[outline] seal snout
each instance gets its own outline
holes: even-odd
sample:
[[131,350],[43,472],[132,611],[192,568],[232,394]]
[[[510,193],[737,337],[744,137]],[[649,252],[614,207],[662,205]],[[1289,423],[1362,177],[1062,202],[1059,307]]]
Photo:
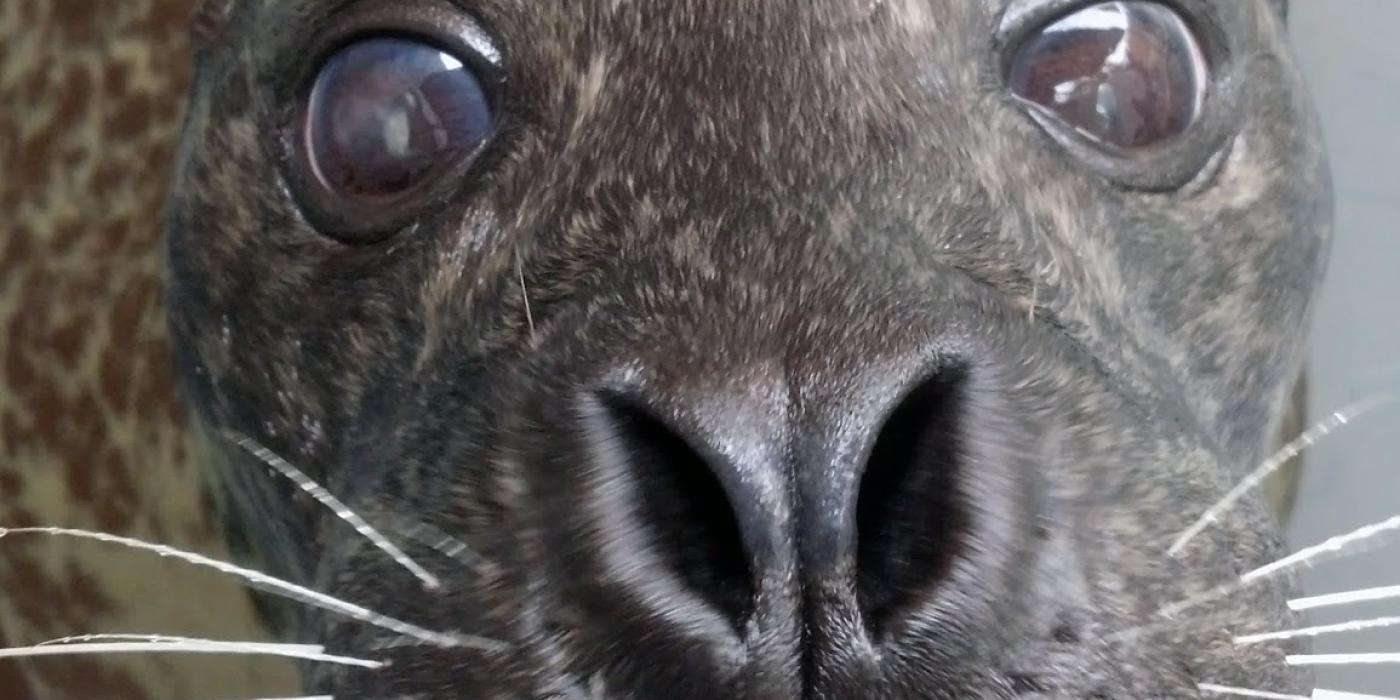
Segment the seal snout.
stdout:
[[682,389],[681,395],[657,396],[649,386],[601,393],[584,422],[596,468],[630,482],[637,498],[634,524],[644,532],[676,577],[741,631],[753,610],[755,595],[767,579],[779,584],[793,572],[805,583],[840,582],[838,588],[852,592],[863,624],[874,631],[925,588],[935,586],[959,548],[968,524],[958,482],[962,466],[959,425],[964,416],[963,393],[964,369],[951,367],[920,379],[903,395],[895,381],[859,397],[859,407],[839,403],[804,407],[804,416],[791,421],[794,408],[786,398],[752,392],[727,398]]
[[[999,595],[1003,569],[1016,551],[1019,474],[1024,472],[1000,447],[1017,442],[998,406],[1007,400],[983,366],[947,349],[815,364],[758,345],[730,356],[689,359],[681,353],[650,352],[576,393],[567,420],[532,419],[548,433],[531,441],[563,452],[533,462],[575,488],[559,497],[546,516],[552,551],[564,552],[565,607],[585,617],[573,621],[592,649],[625,648],[647,659],[648,675],[765,687],[782,696],[803,687],[834,692],[883,682],[882,656],[909,643],[942,645],[953,626],[982,626],[983,603]],[[953,616],[930,627],[928,609],[956,599]]]

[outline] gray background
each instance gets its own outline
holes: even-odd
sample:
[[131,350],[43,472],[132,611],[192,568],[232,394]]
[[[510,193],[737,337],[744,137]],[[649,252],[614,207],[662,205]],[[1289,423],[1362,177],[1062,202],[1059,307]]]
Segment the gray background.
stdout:
[[[1400,0],[1292,0],[1291,30],[1298,55],[1319,111],[1332,160],[1336,197],[1336,237],[1330,271],[1312,333],[1310,418],[1319,418],[1344,404],[1383,387],[1393,389],[1400,385],[1400,273],[1400,89]],[[1391,406],[1346,428],[1308,452],[1299,502],[1289,537],[1295,546],[1305,546],[1350,529],[1400,513],[1400,409]],[[1400,543],[1348,560],[1323,564],[1304,575],[1305,591],[1311,594],[1382,585],[1400,585]],[[1400,664],[1386,667],[1348,667],[1319,673],[1319,685],[1330,689],[1400,694]],[[1400,652],[1400,630],[1319,638],[1317,652]],[[1311,617],[1310,622],[1321,624],[1380,615],[1400,615],[1400,600],[1386,604],[1358,605]]]

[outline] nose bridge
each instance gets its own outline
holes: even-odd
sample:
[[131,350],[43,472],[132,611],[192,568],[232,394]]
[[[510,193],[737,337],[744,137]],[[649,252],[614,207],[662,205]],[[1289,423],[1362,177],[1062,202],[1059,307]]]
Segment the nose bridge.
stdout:
[[758,579],[792,572],[796,565],[791,535],[795,523],[794,492],[792,480],[792,445],[796,430],[792,383],[779,357],[754,357],[751,349],[738,357],[712,356],[697,362],[680,353],[659,352],[652,356],[651,378],[624,390],[664,415],[704,462],[723,489],[738,522],[739,535],[750,562],[751,572]]
[[631,394],[671,424],[710,467],[734,507],[746,548],[759,576],[801,569],[804,576],[834,576],[851,567],[855,544],[855,500],[875,439],[895,408],[933,368],[934,360],[921,353],[850,355],[838,344],[822,350],[822,362],[813,364],[809,347],[779,334],[776,343],[750,338],[753,345],[770,347],[767,357],[754,358],[752,349],[740,350],[735,357],[711,353],[701,361],[676,350],[651,353],[645,378],[618,392]]
[[811,580],[847,577],[853,568],[857,541],[856,505],[867,463],[877,437],[898,402],[925,371],[925,364],[918,356],[898,358],[879,355],[852,359],[800,379],[795,409],[797,425],[791,458],[792,489],[800,506],[796,524],[798,556]]
[[[733,510],[756,585],[793,578],[808,585],[831,583],[854,590],[859,538],[890,530],[874,526],[865,534],[858,520],[861,493],[871,479],[893,478],[895,490],[905,483],[942,484],[942,480],[885,471],[872,475],[872,459],[898,463],[898,470],[943,469],[947,464],[906,465],[909,460],[926,459],[949,445],[924,445],[929,441],[952,442],[923,421],[949,419],[959,384],[953,379],[960,361],[940,345],[943,340],[934,328],[899,327],[910,319],[872,304],[829,304],[820,315],[805,308],[801,325],[776,322],[728,323],[718,314],[701,314],[697,322],[712,327],[671,334],[675,341],[651,345],[640,356],[639,370],[624,391],[663,417],[709,468]],[[865,518],[879,521],[881,502],[866,508]],[[889,435],[891,427],[910,435]]]

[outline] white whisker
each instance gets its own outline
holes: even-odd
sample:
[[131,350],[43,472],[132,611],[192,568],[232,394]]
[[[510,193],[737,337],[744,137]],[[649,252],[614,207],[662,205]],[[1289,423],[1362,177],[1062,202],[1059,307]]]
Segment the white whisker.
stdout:
[[440,529],[421,522],[413,522],[392,528],[397,532],[407,538],[432,549],[446,557],[473,568],[479,567],[483,559],[467,544]]
[[516,271],[520,286],[527,323],[532,339],[535,334],[536,330],[523,271],[523,267],[517,250],[516,261]]
[[299,697],[256,697],[252,700],[336,700],[336,696],[301,696]]
[[0,649],[0,659],[94,654],[163,653],[276,656],[332,664],[377,669],[387,666],[387,662],[324,653],[324,648],[306,649],[304,645],[288,645],[248,642],[233,642],[201,639],[164,637],[156,641],[63,642],[56,640],[32,646]]
[[0,528],[0,537],[33,534],[56,537],[68,537],[120,545],[208,568],[242,579],[251,586],[272,594],[338,614],[442,648],[473,648],[490,651],[499,650],[504,646],[499,642],[471,635],[437,632],[375,612],[366,608],[266,574],[201,555],[128,537],[80,529],[49,527],[29,527],[25,528]]
[[1379,544],[1376,540],[1400,531],[1400,514],[1385,520],[1331,538],[1317,545],[1305,548],[1276,561],[1259,567],[1246,573],[1235,581],[1217,587],[1209,591],[1163,607],[1158,612],[1159,616],[1174,617],[1187,610],[1225,598],[1253,585],[1273,578],[1304,565],[1311,566],[1334,558],[1350,556],[1360,551],[1365,547]]
[[225,434],[229,439],[272,469],[295,484],[300,489],[322,504],[387,555],[417,578],[429,589],[438,589],[441,585],[440,579],[421,566],[330,492],[284,459],[250,438],[230,431]]
[[1246,584],[1268,578],[1301,565],[1313,565],[1329,555],[1338,555],[1343,556],[1356,552],[1359,546],[1381,537],[1400,531],[1400,514],[1377,523],[1359,528],[1351,532],[1331,538],[1317,545],[1307,547],[1277,561],[1244,574],[1241,578],[1241,582]]
[[1285,657],[1285,661],[1288,665],[1297,666],[1340,665],[1359,665],[1400,664],[1400,653],[1352,653],[1350,654],[1310,654],[1290,655]]
[[1294,694],[1265,691],[1206,683],[1200,683],[1196,686],[1202,693],[1243,698],[1258,698],[1266,700],[1400,700],[1396,697],[1363,694],[1323,689],[1315,689],[1309,696],[1302,696]]
[[1386,586],[1298,598],[1288,601],[1288,607],[1292,610],[1297,611],[1338,606],[1363,602],[1368,602],[1400,598],[1400,586]]
[[1313,696],[1299,696],[1299,695],[1256,690],[1206,683],[1198,683],[1197,688],[1203,693],[1236,697],[1259,698],[1270,700],[1313,700]]
[[1241,646],[1265,642],[1307,637],[1315,637],[1329,634],[1346,633],[1400,626],[1400,617],[1376,617],[1375,618],[1273,632],[1234,636],[1233,643]]
[[1400,664],[1400,654],[1294,654],[1284,658],[1284,662],[1290,666],[1358,666],[1382,664]]
[[1320,689],[1313,692],[1312,700],[1400,700],[1400,697],[1394,696],[1386,696]]
[[1364,415],[1395,400],[1395,396],[1383,393],[1371,396],[1334,412],[1325,419],[1315,424],[1285,445],[1263,462],[1214,504],[1175,540],[1168,550],[1169,556],[1178,556],[1192,541],[1239,501],[1244,495],[1257,488],[1271,475],[1306,449],[1333,432]]
[[252,700],[336,700],[336,696],[302,696],[300,697],[258,697]]
[[[62,637],[41,642],[33,646],[48,646],[92,642],[115,641],[161,643],[185,643],[218,642],[218,640],[211,640],[181,636],[153,634],[115,633],[97,633]],[[285,650],[289,650],[315,654],[324,652],[324,646],[312,644],[266,643],[260,642],[236,642],[245,648],[257,646]],[[235,642],[221,642],[231,644]]]

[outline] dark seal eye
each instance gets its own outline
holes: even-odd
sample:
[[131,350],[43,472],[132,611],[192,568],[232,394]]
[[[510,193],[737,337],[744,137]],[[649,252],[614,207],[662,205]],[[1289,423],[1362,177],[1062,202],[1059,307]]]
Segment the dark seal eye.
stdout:
[[315,186],[352,210],[388,207],[397,204],[443,174],[445,168],[476,151],[491,133],[493,117],[486,89],[466,61],[432,45],[406,38],[383,37],[360,40],[339,50],[324,63],[303,106],[298,142],[301,160]]
[[1096,3],[1057,19],[1028,37],[1015,54],[1008,79],[1012,94],[1029,105],[1037,116],[1056,120],[1072,128],[1105,151],[1120,155],[1134,155],[1169,143],[1186,133],[1201,115],[1207,80],[1207,64],[1197,38],[1182,17],[1164,5],[1144,0]]

